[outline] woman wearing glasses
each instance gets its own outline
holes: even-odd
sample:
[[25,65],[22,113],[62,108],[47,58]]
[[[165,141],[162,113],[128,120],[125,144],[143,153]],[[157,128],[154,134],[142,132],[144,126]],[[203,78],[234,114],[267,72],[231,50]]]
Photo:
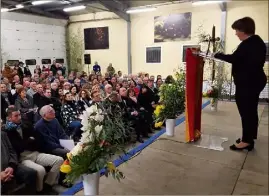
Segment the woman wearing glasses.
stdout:
[[243,132],[242,138],[236,140],[236,144],[229,147],[232,150],[241,150],[246,149],[250,151],[254,148],[254,140],[257,139],[258,125],[258,107],[259,95],[266,85],[267,79],[263,69],[265,63],[266,51],[266,47],[264,41],[257,35],[255,35],[255,23],[253,19],[249,17],[245,17],[238,20],[233,23],[232,27],[235,31],[236,36],[237,35],[241,42],[236,50],[233,54],[227,55],[220,53],[215,54],[214,57],[222,60],[232,64],[232,74],[234,78],[234,82],[236,86],[236,94],[235,92],[236,103],[241,117]]

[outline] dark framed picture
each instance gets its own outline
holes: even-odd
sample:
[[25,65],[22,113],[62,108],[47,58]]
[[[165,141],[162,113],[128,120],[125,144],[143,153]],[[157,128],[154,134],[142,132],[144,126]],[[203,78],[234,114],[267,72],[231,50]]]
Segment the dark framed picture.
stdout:
[[100,27],[96,28],[90,28],[84,29],[84,36],[85,50],[94,50],[105,49],[109,49],[109,28],[107,27]]
[[36,60],[34,59],[27,59],[29,60],[25,60],[25,64],[28,65],[36,65]]
[[41,60],[42,64],[51,64],[51,59],[43,59]]
[[19,60],[8,60],[7,62],[10,66],[14,66],[19,64]]
[[56,63],[64,64],[62,63],[64,63],[64,59],[56,59]]

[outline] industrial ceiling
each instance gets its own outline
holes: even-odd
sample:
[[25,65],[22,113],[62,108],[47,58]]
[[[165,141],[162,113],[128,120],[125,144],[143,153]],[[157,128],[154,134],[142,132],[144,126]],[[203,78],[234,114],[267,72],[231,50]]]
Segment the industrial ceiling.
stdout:
[[[134,0],[136,1],[128,0],[55,0],[48,3],[37,5],[31,5],[34,0],[28,1],[30,0],[1,0],[1,8],[7,8],[15,12],[25,13],[61,19],[68,19],[69,16],[76,15],[106,11],[110,11],[115,13],[125,20],[129,21],[129,15],[125,12],[128,8],[132,7],[149,5],[158,3],[171,2],[171,0],[163,1],[150,1]],[[82,10],[70,12],[64,12],[63,9],[73,6],[80,6],[81,5],[87,6]],[[17,8],[15,7],[22,4],[23,8]]]

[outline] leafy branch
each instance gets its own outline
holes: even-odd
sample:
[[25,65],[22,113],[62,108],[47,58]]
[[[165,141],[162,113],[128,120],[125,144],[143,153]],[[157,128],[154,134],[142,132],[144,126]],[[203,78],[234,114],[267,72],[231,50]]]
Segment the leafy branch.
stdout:
[[71,32],[70,28],[67,32],[67,42],[66,46],[67,54],[67,59],[69,68],[75,70],[82,70],[82,57],[84,53],[84,41],[83,39],[81,27],[80,26],[77,30],[77,32]]

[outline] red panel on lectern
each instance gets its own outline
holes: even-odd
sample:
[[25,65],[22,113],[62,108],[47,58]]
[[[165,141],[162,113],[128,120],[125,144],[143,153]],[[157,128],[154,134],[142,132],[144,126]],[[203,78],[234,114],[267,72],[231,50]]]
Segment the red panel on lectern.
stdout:
[[201,135],[201,117],[202,97],[202,91],[203,75],[203,71],[204,63],[203,58],[196,55],[199,51],[199,49],[194,48],[190,49],[191,48],[187,49],[186,58],[186,95],[185,93],[186,99],[186,141],[189,142],[195,141],[199,139]]

